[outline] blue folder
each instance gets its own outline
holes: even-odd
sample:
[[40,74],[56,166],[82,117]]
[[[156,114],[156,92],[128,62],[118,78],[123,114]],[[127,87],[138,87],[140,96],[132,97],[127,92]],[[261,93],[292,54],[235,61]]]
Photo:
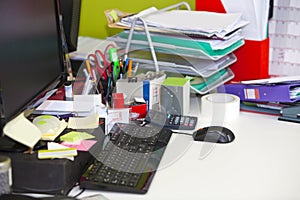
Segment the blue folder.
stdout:
[[233,94],[240,97],[240,100],[245,101],[267,102],[295,102],[299,100],[300,100],[300,93],[298,94],[292,94],[296,89],[300,87],[300,82],[296,82],[298,83],[281,84],[263,85],[259,85],[245,84],[239,83],[229,84],[225,84],[225,92],[231,94]]

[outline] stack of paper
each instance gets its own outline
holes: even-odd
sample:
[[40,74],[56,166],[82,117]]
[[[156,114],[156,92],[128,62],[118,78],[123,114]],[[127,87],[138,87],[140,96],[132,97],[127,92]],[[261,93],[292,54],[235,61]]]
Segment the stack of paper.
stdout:
[[[174,30],[179,31],[183,33],[187,33],[206,36],[207,37],[214,37],[223,38],[230,33],[245,26],[249,23],[241,18],[241,13],[221,13],[202,11],[178,10],[173,10],[165,12],[160,12],[152,8],[150,12],[148,11],[146,15],[140,14],[146,11],[143,11],[133,16],[123,18],[118,24],[125,26],[131,25],[132,22],[135,17],[141,17],[146,22],[149,27],[154,27],[160,29]],[[137,22],[139,26],[143,24]]]

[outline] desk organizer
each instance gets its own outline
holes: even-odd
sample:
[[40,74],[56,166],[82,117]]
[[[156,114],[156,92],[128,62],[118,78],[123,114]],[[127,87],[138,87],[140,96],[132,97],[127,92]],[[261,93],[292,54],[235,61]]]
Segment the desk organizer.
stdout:
[[[203,37],[199,31],[196,31],[191,34],[187,34],[187,30],[179,31],[175,31],[164,27],[160,28],[149,26],[143,17],[138,16],[133,19],[129,30],[125,30],[114,36],[106,38],[107,40],[115,42],[120,48],[125,49],[123,55],[125,60],[129,57],[137,65],[139,70],[142,68],[148,70],[153,70],[157,72],[161,70],[174,74],[178,74],[190,78],[200,77],[207,83],[201,86],[197,85],[191,85],[191,89],[197,93],[204,94],[233,79],[235,75],[229,67],[237,61],[236,56],[232,53],[245,44],[243,39],[237,39],[225,48],[223,49],[212,49],[209,42],[200,42],[199,37]],[[182,5],[186,6],[189,12],[190,8],[185,2],[182,2],[157,11],[158,12],[167,12],[175,8],[179,9]],[[109,27],[116,27],[126,29],[129,27],[114,26],[112,22],[108,21]],[[240,29],[238,29],[235,34],[239,36]]]

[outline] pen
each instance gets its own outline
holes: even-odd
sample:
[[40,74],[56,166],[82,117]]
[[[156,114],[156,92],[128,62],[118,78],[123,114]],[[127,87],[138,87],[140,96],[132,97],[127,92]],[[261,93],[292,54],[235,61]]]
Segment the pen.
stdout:
[[124,73],[124,69],[122,60],[123,59],[119,58],[119,71],[120,69],[119,73],[120,79],[124,78],[122,77]]
[[139,63],[137,62],[134,68],[133,72],[133,76],[135,76],[137,72],[139,65]]
[[126,58],[123,62],[123,73],[125,74],[127,71],[128,67],[128,63],[129,61],[128,60],[130,59]]

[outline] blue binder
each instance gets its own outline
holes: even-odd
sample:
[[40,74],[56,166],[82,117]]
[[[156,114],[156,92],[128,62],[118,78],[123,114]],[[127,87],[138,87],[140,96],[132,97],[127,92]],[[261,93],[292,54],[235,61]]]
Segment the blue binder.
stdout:
[[296,82],[298,83],[281,84],[263,85],[255,85],[238,83],[230,84],[225,84],[224,88],[226,93],[233,94],[237,96],[239,96],[241,101],[246,101],[267,102],[295,102],[299,100],[300,100],[300,93],[296,94],[293,93],[300,87],[300,82]]

